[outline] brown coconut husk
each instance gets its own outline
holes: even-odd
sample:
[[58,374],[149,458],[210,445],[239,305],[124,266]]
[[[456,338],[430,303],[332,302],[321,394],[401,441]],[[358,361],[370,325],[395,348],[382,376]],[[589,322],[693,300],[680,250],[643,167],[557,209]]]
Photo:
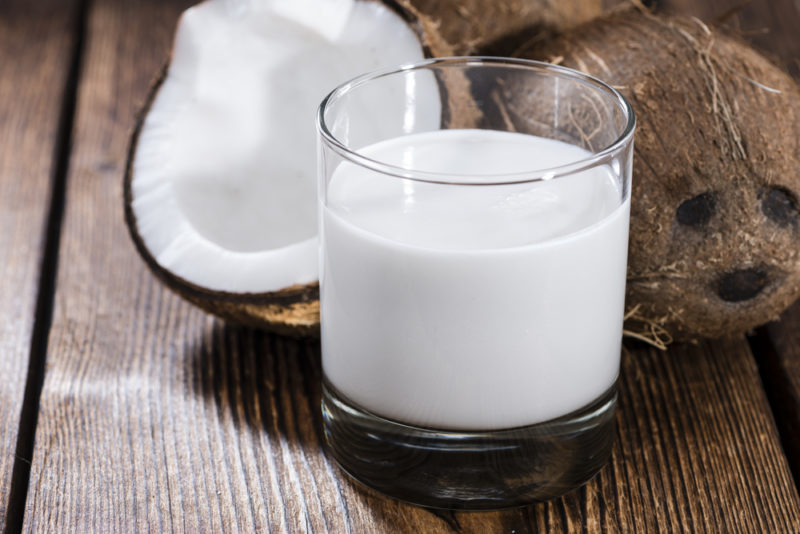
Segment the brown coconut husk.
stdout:
[[800,92],[790,77],[744,43],[695,19],[658,17],[642,9],[620,9],[546,43],[538,43],[519,52],[522,57],[556,62],[591,74],[618,88],[629,100],[637,114],[627,298],[628,333],[659,343],[738,334],[775,318],[800,295],[800,223],[798,214],[800,134]]
[[400,0],[401,5],[412,8],[420,18],[436,25],[436,31],[451,47],[454,55],[489,55],[506,56],[525,43],[542,39],[554,32],[567,29],[591,20],[602,13],[602,0],[427,0]]

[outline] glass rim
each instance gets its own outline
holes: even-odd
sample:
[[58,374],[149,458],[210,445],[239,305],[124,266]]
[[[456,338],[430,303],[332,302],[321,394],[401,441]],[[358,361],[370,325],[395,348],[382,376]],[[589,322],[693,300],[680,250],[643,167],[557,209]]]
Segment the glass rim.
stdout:
[[[621,93],[602,80],[577,70],[562,66],[534,60],[485,56],[455,56],[429,59],[380,69],[363,74],[339,85],[326,95],[317,109],[316,120],[317,130],[324,142],[346,159],[365,168],[387,175],[410,180],[437,184],[478,186],[483,185],[508,185],[543,181],[580,172],[608,161],[628,144],[635,130],[636,120],[632,106]],[[436,65],[493,66],[504,66],[533,71],[554,73],[564,77],[579,80],[611,96],[626,116],[627,122],[619,136],[606,147],[588,157],[557,166],[510,173],[483,173],[469,176],[476,179],[466,181],[463,174],[417,170],[393,165],[365,156],[342,142],[330,131],[325,120],[325,114],[330,105],[344,95],[371,81],[396,74],[419,70],[426,70]]]

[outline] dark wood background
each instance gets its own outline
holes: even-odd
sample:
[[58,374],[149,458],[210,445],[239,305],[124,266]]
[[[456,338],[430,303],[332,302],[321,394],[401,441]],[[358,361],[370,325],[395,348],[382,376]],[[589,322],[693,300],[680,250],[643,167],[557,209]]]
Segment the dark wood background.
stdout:
[[[129,135],[151,81],[165,62],[177,17],[190,0],[6,0],[0,3],[0,438],[0,524],[5,532],[259,531],[322,532],[800,532],[800,304],[751,336],[697,345],[677,345],[664,352],[629,343],[623,358],[618,434],[611,464],[586,487],[553,502],[505,512],[477,513],[434,512],[402,504],[352,484],[324,455],[321,444],[319,347],[314,341],[296,341],[223,324],[180,300],[155,280],[136,253],[124,228],[121,197],[122,172]],[[800,72],[800,6],[792,0],[765,2],[662,0],[662,9],[726,22],[797,76]]]

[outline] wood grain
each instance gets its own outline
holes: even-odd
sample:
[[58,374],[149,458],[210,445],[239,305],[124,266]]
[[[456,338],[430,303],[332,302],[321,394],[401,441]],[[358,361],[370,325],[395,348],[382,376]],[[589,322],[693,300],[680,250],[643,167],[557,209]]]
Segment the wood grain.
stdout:
[[783,313],[779,322],[771,323],[758,330],[753,344],[759,351],[759,362],[764,380],[764,385],[770,398],[781,433],[782,441],[796,480],[800,479],[800,300]]
[[585,488],[555,502],[507,512],[479,513],[432,512],[397,502],[350,483],[323,455],[319,408],[320,374],[318,346],[224,325],[179,300],[158,284],[136,255],[122,223],[121,181],[127,138],[149,82],[162,65],[181,2],[96,0],[92,5],[86,38],[87,54],[81,83],[47,371],[43,388],[24,529],[28,532],[140,531],[233,532],[477,532],[790,532],[800,530],[800,502],[783,456],[751,353],[743,341],[676,347],[665,355],[638,346],[624,360],[618,438],[611,466]]
[[51,187],[56,171],[57,148],[60,136],[59,127],[74,40],[76,2],[59,0],[36,2],[15,0],[0,3],[0,375],[0,509],[0,528],[5,528],[12,472],[16,463],[29,461],[31,458],[15,458],[22,405],[31,350],[41,266],[43,261],[46,226],[51,198]]

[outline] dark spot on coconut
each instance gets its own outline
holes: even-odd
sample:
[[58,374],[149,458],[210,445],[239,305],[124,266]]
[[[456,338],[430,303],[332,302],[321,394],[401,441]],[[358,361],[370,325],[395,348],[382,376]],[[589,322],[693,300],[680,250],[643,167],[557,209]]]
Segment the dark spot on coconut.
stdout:
[[678,207],[676,213],[676,219],[681,224],[689,226],[701,226],[706,224],[710,219],[714,213],[716,206],[716,201],[712,193],[705,192],[682,202]]
[[760,293],[768,283],[768,276],[764,271],[758,268],[748,268],[731,272],[724,275],[720,278],[718,283],[717,292],[721,299],[730,302],[739,302],[751,299]]
[[784,188],[773,187],[762,191],[760,196],[761,204],[761,209],[766,217],[780,226],[785,227],[797,223],[798,215],[798,206],[797,201],[793,194]]

